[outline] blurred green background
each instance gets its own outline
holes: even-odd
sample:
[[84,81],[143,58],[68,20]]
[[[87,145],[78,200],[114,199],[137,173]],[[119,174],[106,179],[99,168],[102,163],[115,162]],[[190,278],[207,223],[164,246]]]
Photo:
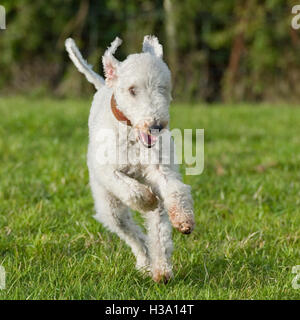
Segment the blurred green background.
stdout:
[[77,72],[69,60],[64,49],[64,40],[70,36],[76,40],[88,61],[95,66],[95,70],[102,73],[100,58],[106,48],[117,35],[125,41],[117,53],[118,59],[123,59],[130,53],[140,51],[144,34],[156,34],[164,46],[165,58],[173,73],[175,99],[180,101],[223,102],[238,102],[243,101],[254,102],[263,101],[276,102],[280,101],[297,102],[300,97],[300,87],[296,85],[300,79],[300,32],[291,28],[291,8],[298,1],[274,0],[219,0],[215,1],[193,0],[182,1],[176,0],[54,0],[5,0],[0,2],[7,10],[7,30],[0,32],[0,94],[19,93],[34,94],[49,93],[60,97],[69,96],[90,95],[94,90]]

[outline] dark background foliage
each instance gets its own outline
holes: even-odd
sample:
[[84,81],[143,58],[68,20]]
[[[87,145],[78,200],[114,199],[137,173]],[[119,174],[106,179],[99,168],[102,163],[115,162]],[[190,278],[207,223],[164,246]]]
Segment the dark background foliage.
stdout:
[[7,29],[0,32],[0,90],[1,94],[30,93],[49,93],[59,96],[74,96],[90,94],[93,89],[77,72],[68,59],[64,49],[64,40],[71,35],[77,42],[84,55],[97,71],[102,73],[100,58],[108,44],[118,35],[125,41],[117,53],[118,59],[123,59],[130,53],[141,50],[142,39],[145,34],[156,34],[164,46],[165,58],[173,72],[174,92],[175,97],[180,100],[213,102],[218,101],[232,102],[237,101],[298,101],[300,94],[298,83],[300,79],[300,32],[291,28],[291,8],[297,2],[282,0],[217,0],[213,1],[195,0],[180,1],[176,0],[47,0],[5,0],[0,2],[7,10]]

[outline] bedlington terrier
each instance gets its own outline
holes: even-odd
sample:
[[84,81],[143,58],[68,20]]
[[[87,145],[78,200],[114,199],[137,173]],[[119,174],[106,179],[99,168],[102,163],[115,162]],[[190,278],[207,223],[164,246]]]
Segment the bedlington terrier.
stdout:
[[[84,60],[75,43],[71,38],[66,40],[66,48],[71,59],[77,68],[97,90],[93,100],[89,118],[89,142],[87,160],[90,178],[90,182],[96,210],[95,218],[126,242],[130,247],[136,258],[136,268],[150,272],[154,281],[158,282],[162,281],[167,282],[172,276],[171,254],[173,249],[171,225],[184,234],[188,234],[194,229],[193,202],[189,186],[184,184],[174,161],[169,163],[144,163],[138,159],[141,152],[152,150],[154,145],[159,148],[164,145],[155,143],[163,132],[169,132],[169,106],[171,99],[171,76],[170,71],[163,59],[163,49],[157,38],[153,36],[145,36],[143,43],[143,52],[129,55],[124,61],[120,62],[114,57],[114,53],[122,41],[117,37],[111,44],[102,57],[105,79],[93,71],[91,66]],[[118,146],[123,148],[122,155],[127,152],[133,155],[135,162],[118,161],[107,161],[107,154],[111,152],[116,141]],[[139,211],[145,219],[147,234],[134,222],[131,209]],[[114,133],[116,138],[104,134],[107,130]]]

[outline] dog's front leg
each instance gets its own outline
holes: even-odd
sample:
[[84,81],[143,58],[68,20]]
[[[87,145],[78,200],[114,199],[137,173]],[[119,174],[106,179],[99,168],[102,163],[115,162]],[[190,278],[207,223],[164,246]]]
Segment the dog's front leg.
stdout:
[[173,226],[182,233],[187,234],[191,233],[194,228],[193,199],[192,199],[190,187],[182,182],[180,175],[169,166],[165,165],[158,165],[156,166],[150,166],[147,170],[146,177],[146,181],[150,184],[154,191],[162,200],[166,209],[167,209],[170,220]]

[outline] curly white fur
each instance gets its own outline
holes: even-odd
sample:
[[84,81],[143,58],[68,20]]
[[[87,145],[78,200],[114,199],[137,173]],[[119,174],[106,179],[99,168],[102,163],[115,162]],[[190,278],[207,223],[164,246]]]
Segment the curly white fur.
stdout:
[[[173,226],[183,233],[190,233],[194,227],[193,212],[193,203],[189,187],[182,182],[176,166],[172,163],[168,164],[144,164],[140,162],[141,142],[127,138],[138,131],[147,130],[154,124],[158,124],[168,131],[169,113],[169,106],[171,99],[171,77],[169,69],[162,59],[163,50],[156,37],[145,36],[143,46],[143,53],[129,55],[126,60],[119,62],[113,55],[121,42],[120,38],[115,39],[105,53],[102,59],[106,78],[105,83],[101,77],[95,74],[82,58],[73,41],[68,38],[66,46],[72,60],[76,66],[98,90],[94,97],[89,119],[89,132],[88,165],[90,177],[90,183],[95,203],[96,215],[94,217],[115,233],[129,245],[137,260],[137,268],[150,271],[155,281],[167,281],[172,275],[171,255],[172,251],[171,222]],[[114,163],[104,164],[100,161],[112,147],[112,139],[105,139],[99,143],[99,139],[104,129],[109,129],[115,133],[119,146],[127,146],[127,151],[136,156],[135,164]],[[111,96],[114,94],[119,110],[132,122],[132,127],[127,127],[127,134],[119,135],[119,126],[127,126],[118,121],[113,114],[110,107]],[[138,210],[143,214],[146,220],[147,234],[143,233],[141,229],[133,221],[130,209]]]

